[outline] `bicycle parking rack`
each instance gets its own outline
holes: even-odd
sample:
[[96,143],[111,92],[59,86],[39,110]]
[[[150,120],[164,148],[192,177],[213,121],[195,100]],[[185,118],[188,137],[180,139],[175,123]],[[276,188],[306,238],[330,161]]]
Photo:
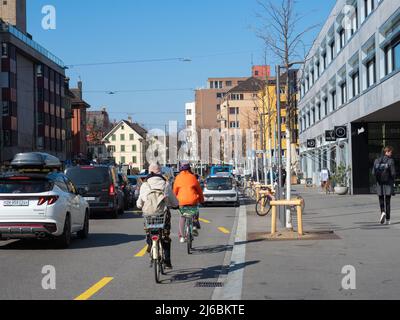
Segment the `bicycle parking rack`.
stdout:
[[303,218],[302,220],[303,213],[302,204],[302,200],[297,199],[295,200],[279,200],[271,201],[270,204],[272,208],[272,218],[271,231],[271,235],[275,235],[277,231],[277,208],[281,206],[287,206],[296,207],[297,209],[298,234],[301,236],[305,235],[304,234],[303,229]]

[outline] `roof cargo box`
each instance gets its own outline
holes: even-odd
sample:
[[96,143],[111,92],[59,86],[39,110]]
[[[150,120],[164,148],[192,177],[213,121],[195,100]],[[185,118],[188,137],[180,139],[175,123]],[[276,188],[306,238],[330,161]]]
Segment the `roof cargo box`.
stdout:
[[62,166],[60,160],[56,157],[49,154],[36,152],[30,153],[21,153],[16,155],[10,165],[15,169],[54,169],[61,170]]

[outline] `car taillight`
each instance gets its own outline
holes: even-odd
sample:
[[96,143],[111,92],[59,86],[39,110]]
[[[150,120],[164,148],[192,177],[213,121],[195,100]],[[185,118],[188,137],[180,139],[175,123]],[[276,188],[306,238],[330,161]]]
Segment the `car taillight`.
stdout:
[[111,196],[115,196],[115,187],[112,183],[112,185],[110,185],[109,190],[109,195]]
[[38,205],[39,206],[43,205],[47,202],[48,205],[53,205],[59,198],[59,196],[46,196],[48,197],[43,197],[39,198]]

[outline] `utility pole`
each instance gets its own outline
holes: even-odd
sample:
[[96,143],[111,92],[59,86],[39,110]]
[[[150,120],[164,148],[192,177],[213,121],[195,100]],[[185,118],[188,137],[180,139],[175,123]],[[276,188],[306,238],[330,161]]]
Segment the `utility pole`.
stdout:
[[[282,146],[281,113],[281,109],[280,96],[281,98],[280,89],[280,76],[281,68],[279,64],[276,68],[276,77],[277,99],[277,106],[278,140],[278,191],[277,196],[278,194],[278,200],[282,200]],[[286,225],[285,218],[286,217],[281,214],[281,209],[279,206],[279,218],[281,222],[281,224],[285,226]]]

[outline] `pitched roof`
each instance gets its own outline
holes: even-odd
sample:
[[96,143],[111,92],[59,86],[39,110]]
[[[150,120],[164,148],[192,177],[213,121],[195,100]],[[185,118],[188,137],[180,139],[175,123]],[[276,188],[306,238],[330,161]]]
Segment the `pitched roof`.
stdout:
[[140,126],[139,124],[130,122],[125,120],[121,120],[118,124],[113,127],[105,136],[103,140],[104,141],[108,140],[112,134],[114,134],[120,126],[122,124],[128,125],[128,126],[144,139],[146,138],[147,134],[147,130]]
[[237,85],[237,86],[230,90],[229,93],[246,92],[256,92],[261,90],[265,87],[266,81],[253,77],[251,77]]
[[71,100],[72,105],[81,105],[87,108],[90,108],[90,106],[87,102],[80,98],[80,90],[78,89],[70,89],[70,93],[71,92],[73,96]]

